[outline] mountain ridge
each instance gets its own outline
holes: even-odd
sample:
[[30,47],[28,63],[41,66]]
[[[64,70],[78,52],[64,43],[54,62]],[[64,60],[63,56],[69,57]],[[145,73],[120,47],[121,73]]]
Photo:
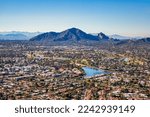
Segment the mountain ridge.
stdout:
[[72,43],[85,42],[89,44],[92,42],[97,43],[103,43],[107,42],[112,44],[116,44],[120,45],[125,44],[133,44],[137,45],[144,44],[150,44],[150,38],[148,37],[141,37],[136,38],[118,35],[117,34],[110,36],[112,35],[107,35],[102,32],[98,33],[92,34],[87,33],[77,28],[73,28],[67,29],[63,31],[59,32],[44,32],[46,33],[38,32],[21,32],[17,31],[5,32],[0,32],[0,39],[1,41],[6,40],[22,40],[42,42],[46,43],[49,42],[60,44],[63,42],[67,43],[72,44]]
[[28,40],[33,37],[37,35],[41,34],[41,32],[25,32],[15,31],[12,31],[8,32],[0,32],[0,40]]
[[89,34],[88,34],[85,32],[77,28],[71,28],[64,31],[60,32],[55,33],[57,32],[49,32],[38,35],[30,39],[30,41],[71,41],[75,42],[82,41],[105,41],[109,39],[110,38],[103,33],[102,32],[100,33],[96,36]]
[[101,32],[96,35],[88,34],[85,32],[77,28],[71,28],[66,30],[65,30],[61,32],[49,32],[38,35],[30,39],[30,41],[46,42],[46,43],[50,42],[53,43],[57,43],[57,45],[60,41],[62,44],[62,42],[70,44],[83,42],[83,44],[87,44],[87,43],[89,44],[94,42],[94,43],[96,42],[97,44],[101,44],[105,43],[121,45],[124,44],[134,44],[134,45],[138,44],[138,45],[147,43],[150,44],[150,38],[148,38],[134,39],[129,38],[125,39],[122,40],[122,39],[111,38],[103,33],[104,32]]

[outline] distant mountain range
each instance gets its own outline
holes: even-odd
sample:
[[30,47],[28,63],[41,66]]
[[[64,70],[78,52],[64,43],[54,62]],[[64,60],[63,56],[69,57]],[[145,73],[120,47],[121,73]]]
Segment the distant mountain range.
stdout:
[[33,37],[37,35],[41,34],[41,32],[32,32],[34,33],[28,32],[22,32],[16,31],[12,31],[10,32],[0,32],[0,40],[28,40]]
[[72,29],[69,29],[59,33],[54,32],[50,32],[42,34],[32,38],[32,39],[29,40],[34,41],[72,41],[74,42],[82,40],[96,40],[98,39],[94,36],[89,34],[87,34],[84,32],[80,30],[75,28],[70,28]]
[[101,32],[97,34],[89,34],[79,29],[75,28],[71,28],[61,32],[48,32],[44,33],[38,32],[33,33],[27,32],[15,32],[17,31],[9,32],[0,32],[0,40],[27,40],[36,42],[53,43],[69,43],[69,44],[81,42],[92,43],[90,42],[102,43],[106,43],[104,42],[110,43],[108,42],[115,44],[121,45],[122,44],[148,44],[146,43],[150,44],[150,38],[146,38],[138,37],[134,38],[125,36],[117,35],[110,35],[108,36]]
[[150,38],[148,37],[146,38],[145,38],[134,40],[129,39],[125,40],[121,40],[116,44],[119,45],[126,45],[124,44],[129,45],[130,44],[135,45],[139,45],[146,44],[150,44]]
[[[145,37],[139,36],[132,37],[128,36],[124,36],[116,34],[112,34],[114,35],[106,35],[110,38],[122,40],[131,39],[131,40],[135,40],[140,39]],[[97,35],[99,34],[97,33],[92,33],[92,35],[96,36]]]
[[129,39],[134,40],[140,39],[145,37],[139,36],[132,37],[119,35],[117,34],[113,34],[115,35],[109,35],[110,38],[123,40]]
[[69,29],[68,29],[64,31],[57,33],[59,32],[49,32],[38,35],[30,39],[30,41],[40,41],[55,42],[59,41],[64,42],[64,41],[67,42],[80,42],[84,41],[82,42],[87,41],[108,41],[109,39],[110,38],[103,33],[102,32],[100,33],[96,36],[92,35],[93,34],[88,34],[79,29],[75,28],[71,28]]
[[115,35],[111,35],[108,37],[115,39],[125,40],[128,39],[135,39],[133,37],[125,36],[114,34]]
[[101,43],[108,42],[120,45],[123,44],[135,44],[150,43],[150,38],[145,38],[137,39],[129,37],[122,36],[118,35],[108,36],[101,32],[97,34],[87,34],[87,33],[82,31],[82,30],[76,28],[72,28],[61,32],[49,32],[38,35],[30,39],[30,41],[47,42],[45,43],[52,42],[63,42],[67,43],[80,42],[94,42]]

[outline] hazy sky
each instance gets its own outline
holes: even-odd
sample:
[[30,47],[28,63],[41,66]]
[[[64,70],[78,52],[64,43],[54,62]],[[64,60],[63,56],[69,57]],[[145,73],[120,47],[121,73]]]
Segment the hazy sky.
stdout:
[[94,33],[103,32],[107,34],[118,34],[132,36],[150,36],[150,0],[0,0],[0,31],[30,31],[34,32],[39,31],[45,32],[52,31],[60,31],[64,30],[68,28],[75,27],[79,28],[89,33]]

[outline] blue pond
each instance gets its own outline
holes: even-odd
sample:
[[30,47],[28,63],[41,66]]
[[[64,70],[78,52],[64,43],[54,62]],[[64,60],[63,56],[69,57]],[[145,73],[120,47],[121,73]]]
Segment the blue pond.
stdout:
[[106,72],[100,69],[96,69],[88,67],[82,67],[82,68],[84,71],[86,75],[84,76],[87,77],[92,77],[96,75],[99,75],[107,73]]

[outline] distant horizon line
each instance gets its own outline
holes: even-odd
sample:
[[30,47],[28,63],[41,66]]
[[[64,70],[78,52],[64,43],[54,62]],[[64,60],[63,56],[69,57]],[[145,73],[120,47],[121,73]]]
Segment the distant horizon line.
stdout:
[[[137,35],[133,34],[132,36],[132,34],[130,35],[118,33],[106,33],[102,31],[98,31],[100,32],[91,32],[87,34],[97,34],[101,32],[107,35],[108,36],[118,35],[119,36],[132,37],[132,38],[137,37],[150,37],[150,34],[142,35]],[[0,33],[4,33],[15,32],[30,33],[40,33],[53,32],[61,32],[66,30],[71,29],[71,28],[67,28],[67,29],[60,31],[56,31],[52,30],[48,31],[33,31],[19,30],[9,30],[5,31],[7,30],[3,31],[0,30]],[[79,28],[73,27],[71,27],[74,28],[79,29],[87,33],[87,32]]]

